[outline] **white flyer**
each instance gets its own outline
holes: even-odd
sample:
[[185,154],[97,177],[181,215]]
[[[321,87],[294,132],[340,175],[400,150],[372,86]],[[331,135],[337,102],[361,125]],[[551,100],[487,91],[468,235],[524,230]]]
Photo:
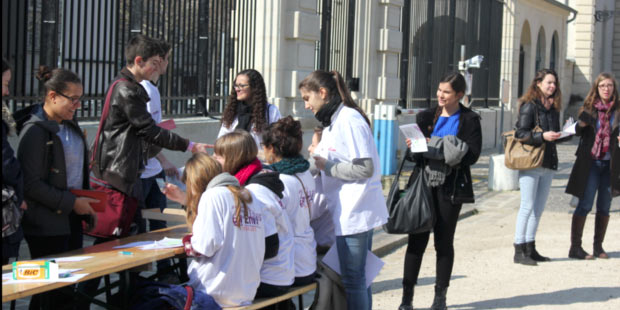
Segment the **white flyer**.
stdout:
[[[368,288],[379,273],[385,263],[378,257],[370,251],[368,251],[366,260],[365,273],[366,281],[366,285]],[[323,262],[338,274],[341,275],[340,268],[338,253],[335,245],[333,245],[328,251],[323,258]]]
[[414,124],[409,124],[398,126],[405,137],[410,139],[412,143],[411,146],[411,151],[414,153],[418,153],[427,152],[428,150],[426,138],[417,124],[413,123]]
[[576,127],[577,123],[571,116],[566,122],[562,129],[560,138],[562,138],[570,136],[576,134]]

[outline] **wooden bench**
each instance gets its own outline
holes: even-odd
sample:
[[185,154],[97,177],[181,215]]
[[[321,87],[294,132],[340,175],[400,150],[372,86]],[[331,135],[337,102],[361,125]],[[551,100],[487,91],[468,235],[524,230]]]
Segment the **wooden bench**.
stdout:
[[185,210],[181,209],[173,208],[166,208],[162,211],[158,208],[153,208],[151,209],[142,209],[142,215],[143,219],[155,220],[159,220],[168,222],[172,222],[185,223],[186,221],[186,217]]
[[263,298],[254,300],[250,305],[238,307],[230,308],[225,308],[228,310],[243,310],[260,309],[267,306],[272,305],[285,300],[293,298],[297,296],[299,297],[299,308],[303,310],[303,300],[302,295],[306,293],[316,289],[317,285],[316,283],[314,283],[304,286],[291,288],[288,293],[276,297],[268,298]]

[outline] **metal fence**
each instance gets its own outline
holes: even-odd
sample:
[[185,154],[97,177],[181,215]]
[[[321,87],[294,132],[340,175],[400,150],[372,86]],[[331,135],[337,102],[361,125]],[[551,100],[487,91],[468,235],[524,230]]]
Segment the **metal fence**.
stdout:
[[339,72],[348,84],[349,88],[354,91],[357,91],[359,87],[359,78],[352,78],[354,27],[354,21],[356,6],[356,0],[317,0],[317,12],[320,16],[321,24],[321,32],[320,41],[317,41],[317,69],[326,70],[335,70]]
[[466,45],[466,59],[476,55],[484,55],[484,60],[480,69],[471,69],[473,76],[472,95],[473,105],[489,106],[497,105],[499,101],[503,2],[496,0],[417,0],[404,2],[402,23],[403,35],[403,48],[400,71],[401,85],[401,95],[400,106],[408,108],[429,107],[436,98],[435,90],[442,75],[450,71],[457,71],[461,45]]
[[252,68],[254,63],[253,54],[254,40],[250,34],[255,24],[255,2],[250,0],[105,0],[99,1],[77,0],[22,0],[2,2],[2,53],[14,66],[13,80],[10,89],[11,95],[6,99],[14,110],[42,100],[41,85],[35,78],[35,72],[40,65],[68,68],[82,77],[85,96],[77,116],[83,119],[97,119],[100,115],[105,92],[109,83],[125,64],[124,55],[125,44],[131,36],[140,33],[167,40],[172,46],[168,70],[158,83],[162,101],[164,114],[191,115],[207,111],[213,113],[221,112],[228,94],[232,72],[240,68]]

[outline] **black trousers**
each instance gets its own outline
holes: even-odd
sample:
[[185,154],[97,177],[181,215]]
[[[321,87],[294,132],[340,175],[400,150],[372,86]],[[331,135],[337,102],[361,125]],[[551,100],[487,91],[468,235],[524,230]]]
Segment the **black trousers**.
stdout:
[[[453,243],[456,226],[459,214],[462,204],[452,204],[444,193],[443,188],[437,187],[432,190],[435,203],[436,222],[433,228],[434,238],[434,244],[437,258],[436,265],[436,285],[440,287],[448,287],[452,271],[454,259],[454,250]],[[424,253],[429,240],[430,232],[415,234],[410,234],[408,240],[408,246],[406,252],[404,267],[403,284],[405,288],[413,287],[417,282]]]

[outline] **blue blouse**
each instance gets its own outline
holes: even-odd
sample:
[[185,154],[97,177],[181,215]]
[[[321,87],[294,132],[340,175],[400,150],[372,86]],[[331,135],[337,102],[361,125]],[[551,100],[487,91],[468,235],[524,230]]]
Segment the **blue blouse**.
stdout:
[[459,122],[460,114],[460,108],[456,113],[448,117],[440,116],[437,121],[435,125],[434,129],[430,137],[436,136],[442,138],[449,135],[457,136],[460,120]]

